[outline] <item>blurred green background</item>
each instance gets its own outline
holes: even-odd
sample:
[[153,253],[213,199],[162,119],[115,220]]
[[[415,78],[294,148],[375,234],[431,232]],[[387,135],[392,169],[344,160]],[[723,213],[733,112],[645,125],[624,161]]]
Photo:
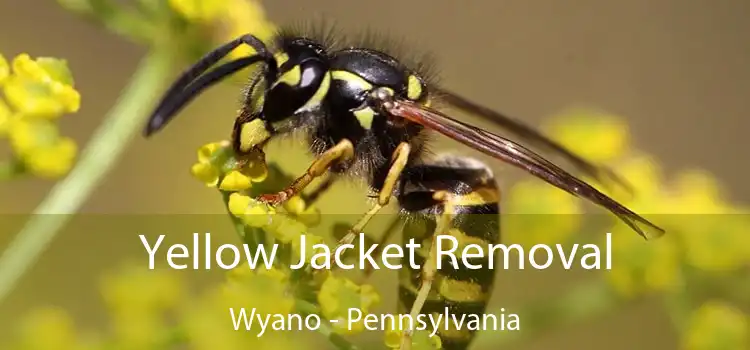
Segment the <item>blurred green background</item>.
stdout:
[[[481,103],[536,124],[570,107],[587,106],[601,109],[627,119],[637,148],[653,155],[667,171],[699,167],[716,175],[733,202],[750,203],[749,166],[743,154],[747,141],[750,80],[749,2],[744,0],[704,1],[697,0],[565,1],[546,0],[530,1],[512,0],[475,2],[413,0],[409,1],[384,0],[375,2],[322,0],[308,1],[279,0],[263,2],[270,20],[278,25],[321,15],[333,19],[345,33],[370,28],[419,44],[415,50],[435,53],[442,84]],[[187,171],[194,160],[196,148],[204,143],[227,138],[235,114],[241,84],[236,82],[217,87],[189,107],[174,125],[152,140],[135,139],[113,171],[81,209],[90,214],[188,214],[225,212],[217,193],[198,184]],[[53,1],[1,1],[0,7],[0,51],[9,59],[24,51],[33,56],[53,56],[67,59],[82,97],[81,112],[61,119],[62,132],[76,139],[82,148],[126,83],[146,49],[69,13]],[[98,276],[130,255],[142,259],[133,235],[83,234],[70,227],[60,236],[0,308],[0,337],[8,332],[20,315],[36,305],[53,304],[69,308],[80,322],[93,324],[101,317],[101,308],[95,299]],[[515,349],[673,349],[678,342],[665,314],[651,299],[615,313],[549,332]],[[494,296],[498,303],[514,304],[533,295],[551,294],[574,277],[556,270],[525,274],[510,270],[499,277],[500,289]],[[31,179],[0,185],[0,213],[29,214],[54,183]],[[366,210],[365,200],[351,196],[352,185],[340,185],[318,205],[324,214],[357,214]],[[292,174],[303,170],[310,159],[297,148],[278,162]],[[20,217],[9,218],[0,237],[0,249],[9,242]],[[505,184],[522,175],[499,164],[495,168]],[[435,148],[455,148],[457,144],[440,140]],[[277,152],[284,144],[267,152],[271,160]],[[118,246],[129,246],[129,251],[117,251]]]

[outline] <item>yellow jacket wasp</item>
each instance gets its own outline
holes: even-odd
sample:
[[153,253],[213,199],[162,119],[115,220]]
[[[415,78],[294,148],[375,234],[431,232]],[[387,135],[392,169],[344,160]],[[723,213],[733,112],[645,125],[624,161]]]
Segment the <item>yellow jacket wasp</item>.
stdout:
[[[431,105],[437,101],[495,122],[520,138],[565,158],[583,172],[597,180],[619,179],[608,170],[591,164],[525,125],[428,82],[428,75],[416,67],[408,66],[382,50],[366,46],[337,46],[322,37],[284,30],[277,35],[273,47],[269,47],[252,35],[245,35],[223,45],[204,56],[175,81],[153,113],[145,129],[146,137],[163,128],[185,105],[207,88],[231,74],[256,63],[263,63],[245,93],[243,105],[235,122],[232,135],[233,149],[238,156],[262,151],[263,146],[274,137],[300,131],[308,137],[310,151],[317,157],[307,171],[282,192],[263,195],[259,199],[272,204],[278,204],[301,192],[315,179],[329,172],[366,179],[377,196],[377,202],[339,243],[350,243],[372,217],[395,196],[403,213],[421,216],[431,223],[435,231],[423,238],[430,239],[443,234],[458,235],[457,239],[470,239],[492,243],[499,240],[500,195],[491,172],[484,164],[471,158],[449,155],[425,157],[425,135],[430,131],[437,132],[497,159],[516,166],[561,189],[606,208],[645,238],[661,236],[664,231],[572,174],[518,143],[452,118]],[[484,311],[494,279],[492,272],[474,270],[436,271],[434,244],[421,258],[422,271],[407,271],[399,293],[402,307],[410,309],[413,319],[417,314],[447,307],[455,314],[478,314]],[[474,335],[461,331],[440,331],[446,349],[465,349]],[[255,49],[255,54],[224,63],[208,70],[241,44]],[[485,221],[480,224],[465,219],[468,214],[481,214]],[[410,349],[411,333],[406,331],[401,349]],[[436,297],[429,292],[434,288],[440,291]]]

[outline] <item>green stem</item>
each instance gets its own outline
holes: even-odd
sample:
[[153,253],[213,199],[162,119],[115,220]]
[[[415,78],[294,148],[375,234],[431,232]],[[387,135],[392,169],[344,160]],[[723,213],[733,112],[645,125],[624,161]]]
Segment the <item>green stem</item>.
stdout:
[[20,278],[33,264],[55,236],[81,206],[105,176],[109,173],[132,138],[140,129],[170,73],[171,56],[165,52],[149,52],[141,63],[128,86],[91,139],[74,168],[66,178],[58,183],[36,209],[26,224],[0,257],[0,302],[10,293]]

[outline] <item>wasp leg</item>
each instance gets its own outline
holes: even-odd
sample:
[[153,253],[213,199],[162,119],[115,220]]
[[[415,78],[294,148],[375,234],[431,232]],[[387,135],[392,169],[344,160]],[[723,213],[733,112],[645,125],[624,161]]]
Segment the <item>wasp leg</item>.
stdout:
[[407,164],[411,150],[409,143],[401,143],[394,152],[391,165],[387,174],[383,185],[378,194],[378,198],[376,203],[349,231],[338,243],[337,248],[344,244],[351,244],[356,237],[357,233],[362,231],[369,221],[384,207],[389,203],[402,172]]
[[313,205],[320,197],[328,191],[331,187],[340,177],[337,175],[329,173],[320,185],[308,193],[305,193],[301,195],[305,203],[308,207]]
[[266,194],[262,195],[257,199],[273,205],[279,204],[300,193],[315,179],[321,176],[327,172],[331,166],[338,162],[345,162],[351,160],[354,155],[354,149],[352,144],[349,140],[345,139],[326,151],[314,160],[308,169],[305,174],[298,178],[288,187],[282,191],[272,194]]
[[[400,271],[399,302],[399,312],[410,312],[412,317],[422,314],[431,315],[442,315],[447,312],[459,318],[482,318],[494,285],[495,275],[489,264],[493,254],[487,247],[500,241],[500,191],[490,169],[480,162],[466,157],[444,155],[425,163],[407,168],[401,178],[398,199],[402,212],[408,213],[402,239],[404,243],[414,240],[422,246],[414,256],[414,266],[409,265]],[[461,327],[448,322],[447,327],[439,326],[436,330],[444,350],[466,350],[474,337],[474,332],[466,327],[466,321]],[[460,256],[463,248],[473,244],[482,251],[481,256]],[[409,349],[414,340],[413,332],[405,331],[401,349]],[[443,250],[436,256],[437,247]]]
[[[433,197],[435,200],[443,202],[443,213],[439,216],[434,234],[432,236],[430,248],[424,265],[422,269],[420,285],[415,299],[412,305],[410,312],[411,319],[416,320],[429,296],[437,271],[437,240],[440,235],[449,234],[450,224],[454,214],[454,206],[451,200],[451,194],[441,191],[435,193]],[[410,350],[412,343],[413,329],[405,329],[401,341],[400,350]]]

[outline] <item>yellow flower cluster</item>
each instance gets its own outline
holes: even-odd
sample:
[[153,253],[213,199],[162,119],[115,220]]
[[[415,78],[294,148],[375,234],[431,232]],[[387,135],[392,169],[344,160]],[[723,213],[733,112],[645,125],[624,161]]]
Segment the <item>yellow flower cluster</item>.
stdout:
[[56,122],[62,115],[77,112],[80,107],[80,95],[73,86],[73,80],[65,60],[45,57],[33,59],[27,54],[19,54],[10,63],[0,54],[0,85],[4,98],[0,98],[0,137],[7,138],[14,153],[14,159],[8,161],[12,166],[7,177],[26,173],[45,178],[55,178],[66,174],[73,165],[77,151],[76,143],[70,138],[60,135]]
[[191,173],[199,180],[203,182],[210,187],[217,187],[223,191],[233,192],[247,190],[251,188],[253,183],[261,182],[265,180],[268,174],[268,171],[262,157],[257,159],[248,159],[244,164],[240,164],[232,157],[230,144],[227,140],[222,142],[215,142],[204,145],[199,148],[197,154],[198,162],[191,167]]
[[[233,157],[229,142],[216,142],[202,146],[198,152],[198,161],[191,169],[193,175],[208,186],[218,188],[228,194],[226,204],[229,212],[247,227],[260,229],[269,234],[280,247],[291,251],[279,254],[285,256],[290,253],[298,260],[304,248],[308,262],[317,252],[313,249],[314,245],[324,243],[323,237],[307,232],[309,228],[319,221],[319,213],[307,205],[303,199],[297,196],[291,198],[283,204],[284,213],[278,213],[277,208],[255,200],[250,193],[254,183],[263,182],[269,175],[262,154],[246,156],[240,162]],[[328,271],[317,271],[311,275],[312,281],[304,288],[312,288],[312,292],[316,295],[321,314],[328,320],[346,318],[348,308],[356,307],[366,312],[379,303],[380,298],[373,287],[368,285],[358,285],[347,279],[336,276]],[[346,321],[332,324],[333,331],[340,334],[357,333],[363,330],[363,324],[351,329],[346,326]],[[287,313],[292,311],[293,299],[289,299],[288,310],[282,310],[277,313]],[[300,237],[304,233],[306,240],[306,246],[300,247]],[[275,291],[270,294],[280,295],[281,291]],[[232,298],[224,297],[227,301]],[[284,266],[279,271],[285,270]]]
[[305,348],[302,343],[297,342],[285,332],[266,331],[262,336],[258,337],[260,330],[257,326],[247,330],[244,322],[239,323],[240,331],[236,331],[231,323],[227,321],[230,309],[234,311],[234,318],[239,319],[242,308],[246,311],[245,316],[249,318],[252,311],[263,318],[278,314],[287,315],[294,312],[295,302],[289,282],[289,275],[281,270],[273,269],[258,269],[254,271],[245,268],[232,271],[227,282],[210,290],[201,298],[187,309],[184,319],[185,325],[185,333],[189,343],[196,349],[237,348],[269,348],[276,347],[283,349]]

